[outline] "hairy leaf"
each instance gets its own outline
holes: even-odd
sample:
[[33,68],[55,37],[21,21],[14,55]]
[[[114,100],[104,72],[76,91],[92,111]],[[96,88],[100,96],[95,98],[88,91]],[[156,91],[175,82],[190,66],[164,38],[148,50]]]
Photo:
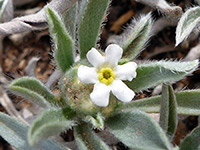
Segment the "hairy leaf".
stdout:
[[139,53],[143,48],[146,44],[150,37],[150,33],[152,25],[152,20],[151,15],[150,13],[145,16],[143,16],[139,19],[141,20],[133,20],[129,27],[124,33],[122,36],[123,38],[121,43],[120,41],[120,44],[123,49],[125,53],[124,52],[124,57],[130,60],[137,56]]
[[146,113],[142,112],[135,110],[137,111],[131,112],[122,112],[115,115],[107,120],[106,123],[111,130],[112,133],[121,141],[130,148],[134,149],[143,150],[171,150],[171,146],[164,132],[163,131],[155,121],[149,116]]
[[169,95],[168,86],[165,84],[163,84],[162,87],[162,91],[160,111],[160,118],[159,123],[161,127],[164,131],[167,131],[168,126],[169,112]]
[[137,71],[136,69],[137,74],[136,78],[131,81],[132,82],[127,81],[126,83],[130,88],[136,92],[138,92],[142,90],[145,90],[152,87],[157,85],[161,83],[171,82],[179,80],[183,78],[187,75],[192,73],[197,67],[199,62],[197,61],[199,60],[193,60],[195,61],[182,62],[162,61],[149,62],[149,63],[138,65]]
[[[0,136],[2,137],[9,143],[17,149],[20,150],[64,150],[64,148],[62,148],[56,143],[51,140],[48,140],[39,144],[35,145],[35,147],[33,147],[29,146],[27,139],[27,131],[28,127],[17,120],[16,119],[9,116],[0,112]],[[65,148],[66,150],[69,148]]]
[[168,127],[167,132],[170,137],[171,141],[172,139],[175,134],[177,127],[178,123],[177,108],[177,103],[175,94],[173,89],[172,86],[168,85],[169,95],[169,112]]
[[45,87],[45,85],[35,78],[31,77],[21,77],[23,78],[19,78],[11,82],[11,83],[8,87],[10,90],[18,95],[26,98],[29,100],[33,101],[33,102],[38,104],[43,107],[50,106],[49,104],[60,105],[64,105],[65,102],[59,98],[53,95],[53,93]]
[[200,148],[200,139],[199,141],[200,137],[200,126],[196,128],[190,133],[190,134],[186,136],[184,140],[182,142],[180,146],[180,150],[199,150]]
[[110,1],[111,0],[101,0],[103,1],[95,0],[83,0],[81,4],[82,4],[81,7],[82,5],[80,12],[81,12],[79,22],[78,32],[79,40],[79,45],[81,54],[81,58],[85,58],[86,56],[86,54],[91,48],[96,46],[96,44],[100,30],[101,25]]
[[75,125],[74,121],[70,120],[71,119],[75,116],[75,112],[73,111],[69,108],[64,108],[66,109],[50,109],[43,112],[32,124],[29,130],[28,137],[29,143],[32,145],[40,141],[48,138],[51,136],[57,135],[58,134],[67,129],[69,129],[73,126]]
[[54,43],[54,56],[56,63],[60,69],[64,72],[66,72],[67,68],[68,70],[74,62],[73,54],[74,48],[74,43],[68,32],[66,31],[65,26],[61,19],[57,13],[57,12],[52,9],[48,7],[46,9],[47,18],[49,26],[49,31]]
[[182,16],[179,22],[178,23],[176,30],[176,46],[180,44],[184,39],[186,39],[193,30],[193,29],[199,25],[200,21],[200,7],[196,6],[198,7],[194,7],[187,10]]
[[74,137],[75,135],[75,140],[79,150],[110,150],[110,148],[97,136],[87,124],[81,123],[83,124],[81,124],[76,127],[75,128]]
[[[186,90],[188,91],[183,91],[176,93],[175,92],[177,103],[177,112],[178,114],[189,115],[200,115],[200,98],[199,100],[200,94],[200,90]],[[160,109],[160,106],[161,96],[155,96],[147,98],[146,98],[128,103],[124,104],[123,107],[118,110],[118,111],[122,111],[129,110],[133,111],[137,109],[150,113],[159,113]]]
[[177,125],[177,110],[176,97],[174,93],[173,88],[169,85],[163,84],[162,93],[161,103],[160,114],[160,125],[167,133],[169,137],[169,139],[172,139],[175,133]]

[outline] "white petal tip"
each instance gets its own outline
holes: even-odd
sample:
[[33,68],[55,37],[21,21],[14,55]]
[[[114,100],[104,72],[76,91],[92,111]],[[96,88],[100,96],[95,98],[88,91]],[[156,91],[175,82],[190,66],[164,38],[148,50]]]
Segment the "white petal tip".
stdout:
[[122,80],[126,80],[130,81],[134,80],[132,79],[135,78],[137,74],[136,70],[137,68],[137,64],[134,62],[129,62],[123,65],[118,65],[115,72],[118,78],[118,79]]
[[122,56],[123,50],[119,45],[114,44],[110,44],[106,49],[105,51],[106,57],[106,62],[107,62],[112,65],[115,66],[117,66],[118,62]]
[[89,51],[88,52],[86,56],[89,62],[95,67],[97,67],[103,64],[104,62],[104,58],[99,52],[99,51],[94,48],[93,48]]
[[90,99],[92,100],[94,104],[100,107],[107,107],[109,103],[109,100],[110,88],[104,84],[100,83],[96,83],[94,86],[93,92],[90,94]]
[[126,103],[131,102],[135,96],[135,94],[132,90],[132,94],[130,94],[128,99],[124,99],[123,102]]
[[112,88],[111,90],[114,96],[118,97],[116,98],[119,99],[121,101],[126,103],[131,101],[134,97],[135,95],[134,91],[133,91],[125,84],[120,80],[116,81],[114,81],[113,85],[112,83]]
[[108,102],[104,101],[101,101],[103,100],[99,97],[100,98],[96,97],[96,95],[92,93],[90,94],[90,98],[94,104],[100,107],[107,107],[108,106]]

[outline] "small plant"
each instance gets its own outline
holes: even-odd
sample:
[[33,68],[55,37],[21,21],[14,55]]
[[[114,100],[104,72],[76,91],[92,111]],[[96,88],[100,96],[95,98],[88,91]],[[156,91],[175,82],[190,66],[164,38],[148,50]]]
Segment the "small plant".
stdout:
[[[73,17],[79,17],[78,28],[76,31],[75,22],[65,27],[64,23],[56,11],[49,7],[46,8],[46,14],[48,21],[50,34],[54,44],[54,58],[57,66],[63,73],[61,78],[58,83],[60,93],[58,96],[44,86],[45,85],[34,77],[25,77],[19,78],[13,81],[8,85],[8,89],[18,95],[28,99],[44,108],[44,112],[37,117],[30,127],[29,127],[0,112],[0,135],[18,150],[39,150],[63,150],[68,149],[49,137],[60,134],[62,132],[73,128],[75,140],[79,150],[108,150],[111,148],[96,133],[93,129],[97,129],[100,132],[104,132],[105,125],[114,136],[131,149],[140,150],[197,150],[200,146],[200,128],[198,127],[189,135],[183,140],[180,146],[174,146],[170,143],[175,133],[177,125],[177,114],[200,115],[200,90],[193,90],[183,91],[175,93],[170,83],[177,81],[192,73],[198,66],[198,60],[185,62],[171,61],[151,61],[141,64],[137,64],[132,61],[140,52],[150,37],[153,24],[151,13],[141,17],[137,22],[133,21],[121,37],[117,44],[111,44],[106,48],[105,53],[100,49],[96,45],[100,31],[101,24],[109,5],[109,0],[88,0],[81,2],[79,13]],[[135,101],[133,99],[136,93],[160,84],[162,84],[162,95],[142,99]],[[154,121],[147,113],[160,113],[160,119],[159,124]],[[77,4],[69,11],[76,12]],[[76,53],[76,45],[78,45],[79,53]],[[78,41],[76,41],[75,35],[78,35]]]

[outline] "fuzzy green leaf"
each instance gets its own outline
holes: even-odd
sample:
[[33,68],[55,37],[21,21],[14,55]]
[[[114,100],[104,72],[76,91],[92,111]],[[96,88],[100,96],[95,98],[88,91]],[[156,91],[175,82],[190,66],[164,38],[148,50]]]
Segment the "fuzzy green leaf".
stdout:
[[196,128],[190,133],[190,134],[186,136],[184,140],[182,142],[180,146],[180,150],[200,150],[200,126]]
[[168,85],[169,95],[169,112],[168,127],[167,132],[170,137],[170,139],[172,139],[176,131],[176,130],[178,123],[177,109],[177,105],[176,96],[172,87],[173,86]]
[[177,125],[177,110],[176,97],[174,93],[173,88],[169,85],[163,84],[162,93],[161,103],[160,114],[160,125],[167,133],[169,137],[169,139],[172,139],[175,133]]
[[36,147],[33,147],[29,146],[27,139],[27,129],[29,128],[14,118],[11,117],[5,114],[0,112],[0,136],[2,137],[9,143],[17,149],[20,150],[67,150],[67,148],[64,149],[62,148],[56,143],[51,140],[48,140],[39,144],[36,145]]
[[74,62],[73,54],[74,48],[74,43],[68,32],[66,31],[65,26],[57,12],[52,9],[48,7],[46,9],[47,18],[49,26],[49,31],[54,43],[54,56],[56,63],[60,69],[64,72],[71,67]]
[[75,135],[75,140],[79,150],[110,150],[110,148],[96,135],[88,125],[88,124],[83,123],[81,124],[76,127],[75,128],[74,137]]
[[[176,93],[175,92],[177,103],[177,112],[178,114],[189,115],[200,115],[200,98],[199,100],[200,94],[200,90],[186,90],[188,91],[183,91]],[[137,109],[150,113],[159,113],[160,109],[160,106],[161,96],[156,96],[152,97],[146,98],[143,99],[124,104],[118,111],[124,111],[126,110],[133,111]]]
[[63,14],[64,22],[66,28],[73,40],[75,40],[76,25],[77,13],[78,3],[76,2],[68,11]]
[[111,130],[112,133],[121,141],[130,148],[136,149],[139,150],[171,150],[171,146],[164,132],[163,131],[155,121],[149,116],[146,113],[142,112],[135,110],[137,111],[131,112],[122,112],[115,115],[107,120],[106,123]]
[[163,84],[162,87],[162,92],[161,103],[160,114],[160,118],[159,123],[161,127],[164,131],[167,131],[168,127],[169,111],[169,93],[168,86],[165,84]]
[[199,25],[200,21],[200,7],[194,7],[189,9],[182,15],[182,16],[179,22],[178,23],[176,30],[176,46],[179,45],[182,41],[186,39],[193,30],[193,29]]
[[75,116],[75,112],[73,111],[69,108],[64,108],[66,109],[50,109],[43,112],[32,124],[29,130],[28,137],[29,143],[32,145],[40,141],[48,138],[51,136],[57,135],[58,134],[67,129],[69,129],[73,126],[75,125],[74,121],[70,120],[71,119]]
[[9,84],[8,88],[13,92],[20,96],[27,98],[29,100],[33,101],[33,102],[38,104],[43,107],[50,106],[49,104],[60,105],[64,105],[64,101],[60,100],[58,97],[54,96],[52,92],[45,87],[45,85],[35,78],[31,77],[21,77],[23,78],[19,78],[11,82],[11,84]]
[[161,96],[153,96],[151,97],[146,98],[142,99],[141,99],[134,101],[133,101],[129,103],[125,103],[122,107],[118,108],[118,111],[123,111],[127,110],[128,111],[134,111],[138,109],[145,112],[150,113],[159,113],[160,111],[160,106]]
[[79,22],[78,32],[79,40],[79,45],[81,54],[81,58],[85,58],[86,56],[86,54],[91,48],[96,46],[96,44],[100,30],[101,25],[110,1],[111,0],[101,0],[103,1],[95,0],[83,0],[81,4],[82,4],[81,7],[82,5],[80,12],[81,12]]
[[122,42],[122,44],[120,41],[120,44],[124,51],[124,57],[130,60],[134,59],[136,57],[146,44],[150,37],[150,33],[152,25],[152,20],[151,15],[150,13],[145,16],[143,16],[137,21],[133,20],[131,24],[130,24],[128,29],[126,30],[122,36],[123,37]]
[[137,74],[136,78],[131,81],[132,82],[126,81],[126,83],[130,88],[136,92],[138,92],[142,90],[145,90],[152,87],[157,85],[161,83],[171,82],[179,80],[183,78],[187,75],[192,73],[197,67],[199,62],[197,61],[199,60],[193,60],[195,61],[182,62],[162,61],[158,61],[150,62],[146,64],[142,64],[138,66],[137,71],[136,69]]

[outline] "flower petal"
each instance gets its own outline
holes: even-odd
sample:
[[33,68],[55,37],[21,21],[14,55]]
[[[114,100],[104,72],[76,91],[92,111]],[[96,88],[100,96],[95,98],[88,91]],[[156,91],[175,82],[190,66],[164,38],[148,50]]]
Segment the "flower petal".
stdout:
[[128,86],[120,80],[117,80],[113,81],[113,82],[111,86],[111,90],[114,96],[115,95],[117,98],[118,99],[123,102],[129,102],[134,98],[135,94],[132,90],[128,88]]
[[123,65],[118,65],[116,68],[115,72],[116,78],[122,80],[126,80],[130,81],[134,78],[136,77],[137,73],[136,74],[137,64],[134,62],[130,62]]
[[77,74],[80,81],[84,83],[97,83],[98,79],[98,76],[95,68],[93,67],[89,67],[81,65],[78,69],[78,70]]
[[106,59],[106,63],[107,61],[109,65],[110,64],[114,66],[117,66],[118,62],[122,56],[123,51],[121,47],[115,44],[112,44],[108,46],[105,51]]
[[94,87],[93,91],[90,95],[91,100],[93,101],[95,105],[97,105],[101,107],[105,107],[108,106],[109,102],[109,99],[110,87],[105,85],[105,84],[100,83],[96,83],[94,86]]
[[95,48],[92,48],[89,52],[88,50],[87,56],[86,56],[89,62],[96,68],[104,63],[105,59]]

